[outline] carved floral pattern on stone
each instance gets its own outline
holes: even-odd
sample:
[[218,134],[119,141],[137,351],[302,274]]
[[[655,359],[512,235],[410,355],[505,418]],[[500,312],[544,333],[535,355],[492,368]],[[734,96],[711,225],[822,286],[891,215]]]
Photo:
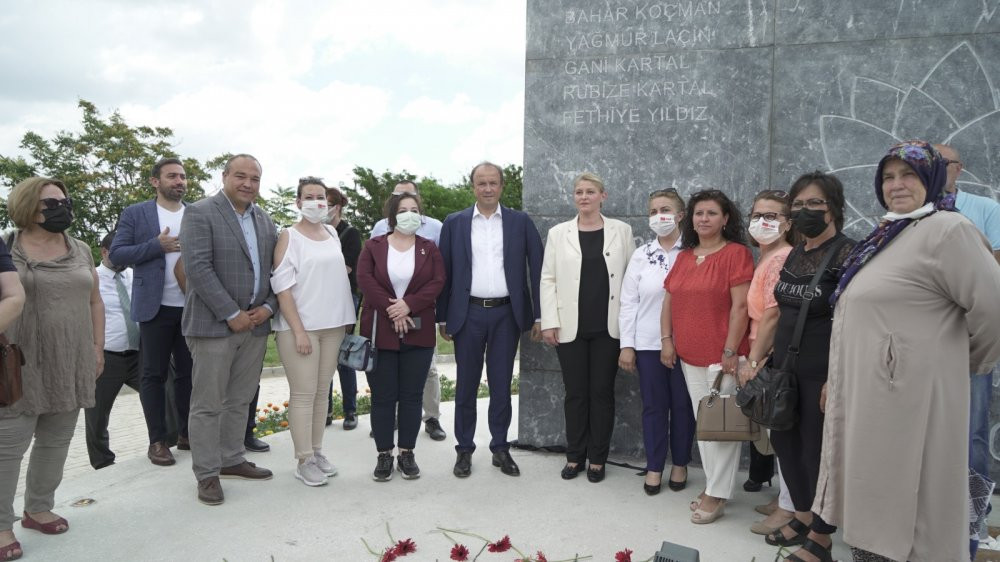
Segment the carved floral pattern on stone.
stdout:
[[[967,41],[962,41],[943,56],[918,84],[891,84],[873,77],[855,76],[850,99],[850,115],[822,115],[819,120],[820,140],[828,170],[838,176],[845,186],[872,185],[878,160],[890,146],[907,139],[919,139],[951,145],[960,152],[965,169],[957,181],[959,189],[997,199],[1000,186],[1000,97],[979,56]],[[866,195],[848,200],[844,228],[867,233],[884,211],[869,191],[860,191]]]

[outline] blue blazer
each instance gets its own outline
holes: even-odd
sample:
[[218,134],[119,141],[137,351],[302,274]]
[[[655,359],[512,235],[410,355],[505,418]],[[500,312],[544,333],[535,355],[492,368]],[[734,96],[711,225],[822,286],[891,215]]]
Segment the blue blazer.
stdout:
[[156,200],[151,200],[134,204],[126,208],[121,215],[111,248],[109,258],[112,263],[119,266],[131,266],[133,270],[133,279],[131,317],[135,322],[144,322],[152,320],[158,312],[162,299],[166,263],[163,251],[157,238],[163,230],[159,226]]
[[[536,319],[540,318],[539,288],[543,254],[543,247],[538,230],[528,215],[521,211],[501,207],[502,219],[504,272],[515,320],[522,332],[530,330]],[[471,247],[471,226],[473,206],[448,216],[442,226],[439,247],[444,263],[446,282],[437,302],[437,322],[446,322],[446,332],[453,336],[461,330],[467,315],[470,296],[472,272]]]

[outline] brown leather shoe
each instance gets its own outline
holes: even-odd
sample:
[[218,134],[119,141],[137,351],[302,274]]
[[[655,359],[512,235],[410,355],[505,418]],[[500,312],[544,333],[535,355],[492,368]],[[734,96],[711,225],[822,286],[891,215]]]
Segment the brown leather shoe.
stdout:
[[234,478],[252,480],[267,480],[272,478],[273,474],[269,469],[259,468],[253,462],[244,461],[243,463],[228,467],[223,467],[220,472],[220,478]]
[[176,446],[178,450],[191,450],[189,438],[182,436],[178,436]]
[[151,444],[148,449],[147,455],[149,459],[153,464],[163,466],[169,466],[175,464],[175,460],[166,443],[161,441]]
[[201,503],[208,505],[221,505],[224,501],[224,495],[218,476],[212,476],[199,481],[198,484],[198,498]]

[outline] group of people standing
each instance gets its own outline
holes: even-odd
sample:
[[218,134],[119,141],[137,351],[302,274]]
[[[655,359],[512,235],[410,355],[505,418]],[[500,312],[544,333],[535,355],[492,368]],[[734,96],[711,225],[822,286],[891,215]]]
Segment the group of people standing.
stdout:
[[[973,383],[1000,360],[1000,269],[992,252],[1000,249],[1000,212],[954,187],[962,165],[953,149],[911,140],[892,147],[880,160],[874,184],[876,200],[887,210],[874,231],[858,243],[844,235],[844,188],[835,176],[816,171],[799,177],[788,191],[764,190],[743,211],[722,191],[709,188],[684,198],[675,189],[657,189],[648,196],[648,225],[656,237],[636,249],[631,226],[601,214],[608,195],[600,176],[584,172],[572,182],[576,217],[550,228],[545,245],[527,214],[501,205],[503,169],[484,161],[469,174],[477,203],[438,222],[426,216],[416,184],[401,182],[384,205],[385,221],[362,246],[359,233],[340,218],[347,198],[314,176],[299,180],[296,201],[302,220],[280,232],[256,204],[262,168],[255,157],[241,153],[226,162],[219,194],[187,205],[183,164],[173,158],[158,162],[151,175],[157,198],[126,209],[116,233],[102,242],[102,265],[95,269],[89,247],[65,233],[72,223],[72,199],[59,180],[31,177],[13,188],[7,206],[17,230],[0,242],[0,328],[26,352],[24,398],[0,411],[0,560],[23,554],[13,534],[13,499],[22,457],[32,442],[22,526],[52,535],[68,531],[69,523],[51,511],[79,410],[101,404],[87,433],[95,469],[115,461],[107,446],[107,409],[123,383],[139,388],[150,438],[149,460],[158,465],[173,465],[165,384],[172,369],[178,449],[190,448],[199,501],[212,506],[224,503],[220,478],[271,479],[271,471],[246,460],[248,407],[252,414],[268,334],[273,330],[289,383],[289,421],[297,464],[293,475],[310,487],[325,484],[337,471],[322,450],[340,344],[356,324],[377,350],[375,367],[367,375],[372,394],[371,424],[377,455],[373,480],[420,477],[414,451],[422,417],[430,437],[443,440],[434,354],[437,335],[456,343],[455,477],[472,475],[477,393],[485,364],[488,385],[491,464],[509,477],[521,474],[508,442],[514,358],[522,333],[555,348],[565,384],[566,461],[560,476],[568,480],[585,471],[591,483],[604,480],[615,417],[614,387],[618,369],[638,373],[646,454],[645,493],[659,494],[669,458],[668,488],[685,490],[695,435],[697,405],[715,386],[727,395],[768,365],[790,365],[798,385],[797,421],[791,429],[770,432],[783,491],[781,507],[767,522],[766,543],[798,548],[787,561],[828,561],[837,525],[857,560],[957,560],[965,558],[985,512],[983,501],[970,503],[969,482],[983,482],[989,470],[969,465],[970,400],[982,402]],[[690,505],[692,523],[708,525],[722,517],[734,489],[741,443],[697,441],[707,483]],[[340,370],[345,392],[345,430],[358,425],[348,389],[355,373]],[[116,375],[97,391],[102,371],[133,372],[142,363],[142,379]],[[980,408],[973,408],[973,459],[977,454]],[[799,320],[805,327],[797,347],[792,341]]]

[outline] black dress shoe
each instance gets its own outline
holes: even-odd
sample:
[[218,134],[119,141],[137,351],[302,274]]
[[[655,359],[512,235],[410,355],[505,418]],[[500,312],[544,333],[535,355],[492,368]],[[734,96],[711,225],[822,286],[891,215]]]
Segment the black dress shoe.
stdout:
[[563,468],[561,472],[561,477],[565,480],[569,480],[575,478],[578,474],[584,470],[584,463],[577,463],[574,467],[567,463]]
[[652,485],[644,483],[643,487],[646,494],[650,496],[657,495],[660,491],[662,482],[655,485]]
[[349,413],[345,414],[343,425],[343,430],[352,430],[356,428],[358,424],[357,417],[353,411]]
[[246,450],[252,452],[268,452],[270,448],[269,444],[261,440],[251,436],[245,438],[244,445]]
[[443,441],[447,436],[445,432],[442,428],[439,421],[435,418],[428,418],[425,423],[425,430],[434,441]]
[[519,468],[508,451],[504,450],[493,453],[492,462],[493,466],[499,467],[504,474],[511,476],[519,476],[520,474]]
[[600,469],[596,469],[592,467],[588,467],[587,472],[587,476],[589,481],[593,483],[597,483],[603,481],[605,477],[606,466],[602,465]]
[[[743,485],[743,489],[748,492],[759,492],[763,486],[763,482],[758,482],[748,478]],[[770,478],[767,482],[769,487],[771,486],[771,481]]]
[[673,479],[668,480],[668,487],[673,491],[681,491],[685,489],[687,484],[687,468],[685,465],[685,477],[683,481],[677,481],[671,480]]
[[472,453],[470,452],[464,451],[462,452],[458,452],[456,461],[453,472],[456,477],[463,478],[467,477],[471,475],[471,459]]

